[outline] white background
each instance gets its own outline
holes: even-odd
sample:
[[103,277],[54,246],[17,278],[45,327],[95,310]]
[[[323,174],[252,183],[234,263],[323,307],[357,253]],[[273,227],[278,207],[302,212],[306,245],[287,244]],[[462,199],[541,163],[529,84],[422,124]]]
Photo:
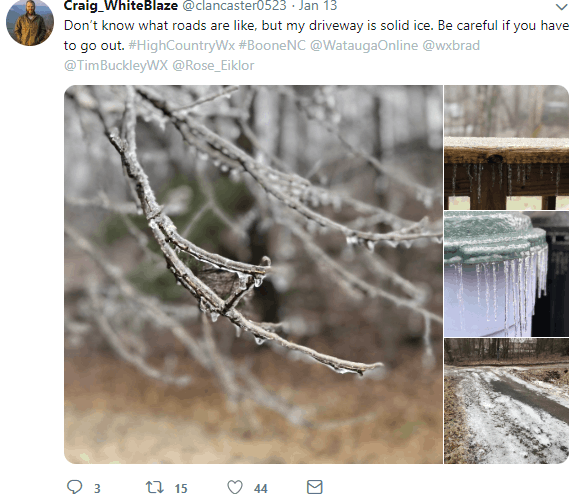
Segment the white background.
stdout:
[[[92,485],[99,482],[103,493],[146,493],[146,480],[161,480],[170,493],[176,483],[187,483],[190,492],[227,494],[227,480],[242,479],[246,494],[257,484],[268,483],[269,493],[305,494],[307,478],[324,480],[324,494],[386,492],[505,492],[567,492],[572,486],[571,460],[561,465],[531,467],[514,465],[466,466],[420,465],[205,465],[72,465],[65,460],[63,450],[63,200],[63,91],[75,84],[444,84],[557,84],[572,88],[572,34],[568,33],[439,33],[368,35],[326,33],[298,36],[288,33],[239,35],[237,39],[277,40],[338,38],[350,41],[404,40],[481,41],[481,52],[356,54],[239,52],[233,58],[251,59],[261,70],[225,74],[164,72],[145,74],[113,72],[66,72],[64,66],[65,59],[114,60],[113,55],[65,53],[62,41],[108,41],[138,39],[179,39],[178,33],[72,33],[63,31],[63,19],[87,21],[93,18],[113,20],[113,15],[65,12],[62,0],[48,2],[56,19],[54,32],[48,41],[37,47],[19,46],[5,33],[1,36],[3,129],[2,218],[3,357],[1,361],[3,381],[2,492],[65,492],[68,479],[79,479],[85,484],[82,493],[94,492]],[[220,15],[156,14],[157,20],[231,20],[238,17],[258,23],[256,19],[378,21],[400,19],[463,21],[500,20],[565,22],[572,19],[574,4],[560,13],[553,0],[537,1],[442,2],[414,1],[393,3],[339,0],[337,12],[288,13],[275,15],[241,12]],[[193,58],[186,56],[124,51],[116,58]],[[151,11],[117,15],[116,20],[146,21],[155,17]],[[200,34],[203,40],[234,38],[235,32],[209,34]],[[3,1],[5,14],[13,2]],[[184,34],[188,42],[195,34]]]

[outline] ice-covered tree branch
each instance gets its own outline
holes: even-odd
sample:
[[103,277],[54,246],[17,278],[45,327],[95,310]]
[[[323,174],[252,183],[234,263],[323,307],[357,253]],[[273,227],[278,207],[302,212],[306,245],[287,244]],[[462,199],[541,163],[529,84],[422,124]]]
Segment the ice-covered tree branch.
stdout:
[[[218,166],[245,171],[268,193],[309,220],[314,222],[321,226],[340,232],[352,243],[364,244],[372,250],[376,243],[382,241],[392,246],[396,246],[400,242],[411,243],[414,239],[425,238],[442,239],[442,231],[436,232],[423,231],[414,233],[405,233],[398,231],[386,233],[380,233],[357,230],[339,223],[309,208],[302,200],[303,192],[311,185],[308,181],[296,175],[284,173],[270,168],[256,161],[246,153],[192,118],[177,115],[166,100],[156,92],[146,87],[137,87],[138,93],[166,115],[180,132],[186,142],[208,156]],[[330,195],[326,190],[323,195],[330,200]]]
[[222,315],[241,328],[254,334],[257,339],[273,341],[287,348],[305,353],[317,361],[340,373],[349,372],[360,373],[382,366],[382,363],[364,364],[340,359],[317,352],[307,347],[290,342],[267,330],[263,326],[248,319],[234,307],[242,292],[232,294],[228,300],[223,300],[206,284],[198,278],[178,256],[179,251],[191,255],[199,261],[210,264],[216,268],[237,273],[244,291],[248,290],[251,282],[258,287],[264,276],[271,270],[269,261],[264,261],[259,265],[251,265],[235,261],[204,251],[179,235],[175,226],[171,220],[163,211],[156,199],[148,178],[137,158],[135,140],[135,126],[136,122],[135,101],[133,88],[128,88],[126,107],[122,123],[122,137],[116,131],[110,130],[105,122],[105,116],[100,113],[109,140],[121,157],[122,165],[135,190],[151,231],[164,255],[169,269],[174,275],[177,281],[197,299],[202,310],[211,313],[213,320]]

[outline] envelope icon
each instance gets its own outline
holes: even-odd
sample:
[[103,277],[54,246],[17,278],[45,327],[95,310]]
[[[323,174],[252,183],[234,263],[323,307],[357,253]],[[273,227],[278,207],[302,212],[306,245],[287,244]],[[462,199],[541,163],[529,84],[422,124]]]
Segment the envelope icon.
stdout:
[[308,480],[307,483],[307,493],[310,494],[322,494],[323,490],[323,484],[322,480]]

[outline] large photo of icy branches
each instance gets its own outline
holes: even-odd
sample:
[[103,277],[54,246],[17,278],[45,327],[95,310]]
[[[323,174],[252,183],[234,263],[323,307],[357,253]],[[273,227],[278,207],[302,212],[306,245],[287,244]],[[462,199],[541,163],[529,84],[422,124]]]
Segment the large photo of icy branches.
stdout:
[[74,87],[65,93],[65,351],[65,457],[75,463],[442,463],[442,88],[438,86],[136,86]]

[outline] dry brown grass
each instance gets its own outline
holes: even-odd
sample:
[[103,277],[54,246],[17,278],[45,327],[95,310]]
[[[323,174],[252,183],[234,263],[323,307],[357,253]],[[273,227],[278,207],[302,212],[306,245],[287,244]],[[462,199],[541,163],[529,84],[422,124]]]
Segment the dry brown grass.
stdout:
[[486,357],[483,359],[473,357],[464,359],[457,356],[454,362],[444,362],[448,365],[457,366],[488,366],[537,365],[560,363],[569,363],[569,357],[558,354],[542,354],[537,357],[535,356],[523,356],[520,358],[512,358],[497,360],[493,358]]
[[375,417],[361,423],[324,430],[295,427],[278,414],[250,404],[236,412],[228,409],[224,395],[214,384],[213,377],[191,362],[182,363],[180,371],[194,375],[192,386],[182,389],[156,383],[144,377],[130,366],[112,356],[100,353],[67,358],[65,364],[65,457],[72,463],[375,463],[442,463],[441,429],[442,421],[440,402],[442,394],[440,366],[425,374],[420,366],[420,350],[406,351],[404,364],[392,370],[385,380],[375,381],[335,374],[326,368],[278,359],[272,351],[262,348],[257,354],[252,369],[267,387],[309,411],[311,420],[321,423],[330,423],[375,412]]
[[468,431],[466,423],[466,412],[461,404],[456,391],[458,383],[458,379],[450,377],[444,377],[444,462],[447,464],[455,464],[468,463],[469,454],[468,449]]
[[555,368],[557,369],[534,369],[523,371],[511,370],[512,373],[523,380],[531,382],[539,381],[546,382],[558,387],[567,392],[569,391],[569,374],[568,369]]

